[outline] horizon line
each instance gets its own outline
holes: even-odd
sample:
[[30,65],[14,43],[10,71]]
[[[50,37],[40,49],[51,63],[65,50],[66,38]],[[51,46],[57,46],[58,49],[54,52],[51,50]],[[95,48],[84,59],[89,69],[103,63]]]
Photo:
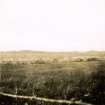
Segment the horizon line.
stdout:
[[105,50],[58,50],[60,51],[56,50],[0,50],[0,52],[53,52],[58,53],[56,52],[60,53],[58,52],[65,52],[63,53],[68,52],[66,53],[72,52],[77,52],[78,53],[85,52],[83,53],[88,52],[105,52]]

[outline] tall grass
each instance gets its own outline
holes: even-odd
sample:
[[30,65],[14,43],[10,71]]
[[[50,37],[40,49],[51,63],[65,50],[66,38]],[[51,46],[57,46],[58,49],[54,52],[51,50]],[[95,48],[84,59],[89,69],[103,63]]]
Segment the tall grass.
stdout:
[[[105,103],[103,100],[104,100],[105,86],[104,87],[105,77],[105,64],[104,62],[100,62],[94,61],[96,62],[72,62],[69,64],[52,63],[46,64],[48,63],[43,64],[43,63],[30,64],[24,63],[14,63],[16,64],[9,62],[0,64],[0,91],[7,93],[15,94],[20,95],[38,96],[41,97],[57,99],[64,99],[69,100],[73,98],[74,100],[78,100],[82,99],[84,101],[91,102],[89,103],[94,103],[98,102],[98,104],[97,105]],[[41,103],[41,105],[47,105],[42,103]]]

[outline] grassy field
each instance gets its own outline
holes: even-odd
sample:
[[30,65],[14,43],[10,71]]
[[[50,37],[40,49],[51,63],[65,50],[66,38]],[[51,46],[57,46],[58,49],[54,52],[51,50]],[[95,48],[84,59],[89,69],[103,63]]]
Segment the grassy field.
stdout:
[[[105,69],[104,52],[95,52],[81,53],[77,52],[73,53],[73,52],[69,53],[65,53],[65,52],[61,53],[57,53],[37,52],[26,52],[22,51],[24,52],[1,52],[0,55],[0,62],[1,60],[0,67],[0,92],[9,93],[9,94],[26,96],[45,97],[43,98],[53,99],[60,100],[58,99],[67,100],[72,100],[74,101],[81,100],[84,102],[91,103],[94,105],[104,105],[105,103],[105,73]],[[38,100],[17,99],[13,99],[9,97],[5,97],[1,95],[0,96],[0,105],[68,105],[66,104],[62,104],[37,101]]]
[[25,62],[34,62],[39,63],[41,60],[42,64],[44,62],[50,63],[59,61],[57,62],[61,63],[66,63],[72,61],[79,61],[81,60],[86,61],[90,58],[95,58],[101,60],[99,59],[105,60],[105,52],[98,52],[94,51],[86,52],[40,52],[36,51],[38,52],[30,51],[21,51],[17,52],[15,51],[13,52],[0,52],[0,62],[4,62],[2,61],[6,62],[4,61],[19,62],[17,61],[22,62],[22,61]]

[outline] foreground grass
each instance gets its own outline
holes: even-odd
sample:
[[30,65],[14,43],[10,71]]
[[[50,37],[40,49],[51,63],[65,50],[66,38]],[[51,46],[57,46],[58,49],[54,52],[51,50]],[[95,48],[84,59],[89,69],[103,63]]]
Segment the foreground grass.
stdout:
[[[94,103],[98,105],[103,105],[104,101],[104,94],[105,90],[104,85],[105,81],[105,63],[103,62],[96,61],[92,61],[90,62],[72,62],[68,64],[52,63],[41,64],[29,63],[13,63],[9,62],[1,63],[0,66],[0,91],[2,92],[19,95],[24,95],[40,97],[55,99],[60,99],[69,100],[73,99],[74,100],[82,100],[87,102]],[[10,103],[11,102],[14,102],[11,104],[17,103],[20,105],[19,103],[23,103],[22,104],[26,102],[30,103],[30,105],[34,105],[31,103],[35,102],[33,103],[37,102],[37,104],[36,105],[53,105],[50,103],[45,103],[43,102],[40,104],[39,100],[38,102],[34,100],[33,101],[23,100],[18,101],[10,98],[1,96],[0,99],[0,101],[3,97],[3,100],[8,99]],[[57,103],[53,104],[56,105],[56,104]]]

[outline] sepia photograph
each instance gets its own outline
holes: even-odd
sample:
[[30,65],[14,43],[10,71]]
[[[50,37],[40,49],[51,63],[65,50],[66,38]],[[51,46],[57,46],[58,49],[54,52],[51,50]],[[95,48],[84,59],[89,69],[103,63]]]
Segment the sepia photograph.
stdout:
[[0,0],[0,105],[105,105],[105,0]]

